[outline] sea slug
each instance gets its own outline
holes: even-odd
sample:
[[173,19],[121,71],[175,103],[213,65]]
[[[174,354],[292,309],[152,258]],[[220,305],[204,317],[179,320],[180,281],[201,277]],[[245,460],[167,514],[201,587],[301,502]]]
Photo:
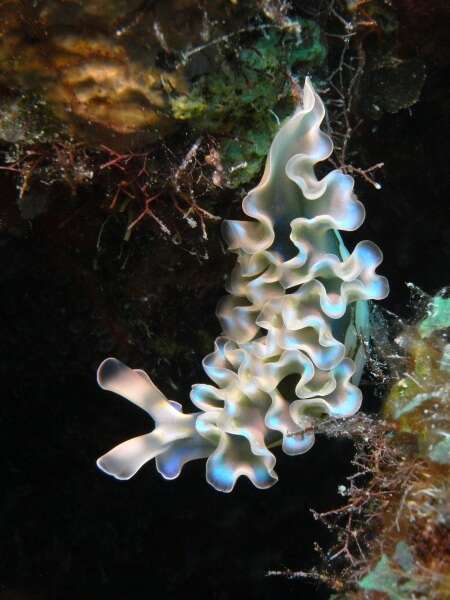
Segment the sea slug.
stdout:
[[215,385],[197,384],[192,386],[191,399],[200,412],[184,414],[179,404],[166,398],[142,370],[132,370],[114,358],[107,358],[98,368],[98,381],[101,387],[123,396],[149,413],[156,425],[150,433],[124,442],[100,458],[97,463],[102,470],[120,479],[131,478],[143,464],[154,458],[158,472],[166,479],[177,478],[185,462],[206,457],[206,479],[217,490],[230,493],[240,475],[246,475],[257,488],[268,488],[276,482],[274,446],[281,445],[286,454],[293,455],[305,453],[314,443],[314,418],[323,414],[348,418],[360,409],[362,394],[357,386],[364,363],[363,339],[367,336],[369,309],[368,300],[387,297],[388,280],[374,273],[383,255],[374,242],[360,241],[350,255],[338,231],[356,230],[364,220],[366,210],[353,193],[353,178],[337,169],[318,180],[314,170],[315,164],[328,158],[333,148],[331,138],[319,129],[325,114],[324,105],[307,77],[303,91],[303,103],[280,128],[272,143],[261,182],[243,200],[243,211],[251,220],[225,222],[223,232],[231,251],[237,254],[237,262],[227,287],[228,294],[216,311],[224,332],[216,341],[214,351],[203,359],[204,370]]

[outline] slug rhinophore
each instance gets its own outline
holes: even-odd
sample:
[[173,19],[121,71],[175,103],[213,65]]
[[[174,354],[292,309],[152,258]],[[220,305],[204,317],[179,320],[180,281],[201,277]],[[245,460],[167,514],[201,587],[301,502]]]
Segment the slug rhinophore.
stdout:
[[315,174],[315,164],[328,158],[333,148],[331,138],[319,129],[325,113],[324,105],[307,77],[303,92],[303,104],[282,126],[273,140],[261,181],[243,200],[243,211],[252,220],[224,222],[224,236],[238,259],[227,288],[229,294],[219,305],[217,311],[224,333],[216,340],[214,351],[203,359],[204,370],[215,385],[197,384],[192,386],[191,399],[200,412],[184,415],[179,404],[166,398],[143,371],[130,369],[114,358],[107,358],[98,368],[98,381],[101,387],[123,396],[149,413],[156,424],[152,432],[119,444],[96,462],[102,470],[120,479],[129,479],[146,462],[155,458],[157,469],[165,479],[177,478],[185,462],[206,457],[206,479],[219,491],[230,492],[239,476],[246,475],[257,488],[268,488],[276,482],[275,457],[270,448],[280,444],[286,454],[293,455],[305,453],[314,444],[313,419],[319,415],[349,417],[359,410],[362,398],[358,385],[364,362],[363,340],[367,335],[369,319],[368,300],[385,298],[388,293],[388,280],[374,273],[382,258],[381,251],[373,242],[359,242],[350,255],[338,232],[358,229],[365,217],[364,208],[353,193],[353,178],[337,169],[318,180]]

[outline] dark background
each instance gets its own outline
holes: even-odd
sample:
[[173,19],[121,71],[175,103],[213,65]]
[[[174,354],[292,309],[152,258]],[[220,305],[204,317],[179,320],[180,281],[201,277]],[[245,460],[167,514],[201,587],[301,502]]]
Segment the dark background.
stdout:
[[[107,356],[114,354],[135,368],[144,367],[168,396],[185,402],[191,384],[205,379],[199,364],[210,342],[199,337],[199,329],[208,331],[211,339],[220,332],[213,310],[222,293],[223,279],[233,261],[221,253],[217,231],[211,231],[210,262],[197,262],[182,250],[145,231],[139,234],[128,250],[126,269],[119,253],[120,227],[113,221],[108,225],[100,254],[95,245],[103,217],[92,208],[95,190],[90,190],[85,208],[63,229],[65,206],[55,206],[51,215],[33,222],[33,226],[20,221],[0,238],[1,266],[0,323],[1,429],[3,469],[0,515],[0,598],[209,598],[328,598],[328,591],[305,582],[265,576],[268,569],[308,569],[318,561],[312,545],[329,543],[329,532],[313,518],[308,509],[325,510],[340,504],[337,488],[351,471],[351,443],[320,439],[308,454],[294,458],[278,453],[279,484],[267,491],[259,491],[241,479],[230,496],[215,492],[204,480],[204,461],[187,465],[179,479],[169,483],[158,477],[153,464],[148,464],[129,482],[117,482],[96,469],[95,459],[121,441],[148,431],[150,424],[146,417],[124,400],[98,389],[95,379],[96,366]],[[441,63],[431,68],[419,103],[394,115],[386,114],[358,138],[362,165],[384,161],[380,192],[358,182],[357,190],[368,211],[365,225],[347,240],[370,239],[380,245],[386,257],[379,271],[390,279],[391,293],[383,306],[405,318],[412,314],[406,282],[413,282],[429,294],[450,283],[449,154],[448,66]],[[160,360],[152,348],[143,351],[146,334],[142,319],[150,326],[152,340],[160,336],[184,345],[183,352],[174,352],[172,361]],[[2,199],[14,211],[15,183],[6,175],[1,183]],[[366,406],[375,410],[379,401],[370,385],[364,389]]]

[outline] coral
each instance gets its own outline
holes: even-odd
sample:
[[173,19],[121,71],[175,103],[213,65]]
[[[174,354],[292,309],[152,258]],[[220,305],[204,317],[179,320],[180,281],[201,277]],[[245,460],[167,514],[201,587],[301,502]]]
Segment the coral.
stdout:
[[169,130],[173,122],[165,113],[168,91],[185,89],[185,84],[181,75],[176,72],[165,72],[153,65],[145,65],[133,59],[122,43],[99,33],[87,36],[69,31],[54,33],[41,43],[41,47],[28,46],[19,38],[7,34],[2,40],[2,53],[16,54],[14,71],[7,74],[13,76],[23,92],[41,87],[41,93],[49,108],[62,123],[70,125],[73,133],[77,127],[79,137],[118,143],[151,141]]
[[268,488],[278,480],[274,470],[276,459],[269,448],[281,444],[285,453],[294,455],[306,452],[314,443],[314,415],[345,417],[354,414],[361,405],[361,392],[357,387],[364,361],[363,339],[368,329],[368,299],[382,299],[389,293],[386,279],[374,273],[382,258],[380,249],[369,241],[359,242],[350,255],[337,230],[350,231],[357,229],[364,219],[364,209],[353,193],[353,179],[336,169],[318,181],[313,167],[332,153],[332,140],[319,129],[326,110],[307,78],[303,92],[303,103],[281,128],[273,140],[261,182],[243,200],[243,211],[252,221],[225,221],[224,234],[232,251],[237,254],[237,263],[227,287],[229,294],[218,306],[217,313],[224,332],[216,341],[214,352],[205,357],[203,364],[205,371],[215,385],[199,384],[192,386],[191,399],[200,412],[183,414],[178,404],[167,400],[144,372],[130,369],[115,359],[106,359],[99,367],[98,380],[101,387],[122,395],[148,412],[155,421],[155,429],[150,433],[123,443],[100,458],[98,464],[100,468],[120,479],[128,479],[148,460],[155,458],[158,471],[167,479],[177,477],[186,461],[207,456],[206,473],[207,481],[220,491],[231,492],[238,477],[245,474],[257,488]]
[[164,113],[166,102],[166,90],[183,89],[183,80],[175,73],[164,73],[154,66],[145,68],[137,62],[132,62],[122,46],[103,37],[84,39],[78,35],[57,36],[53,41],[55,54],[53,60],[61,75],[56,86],[49,94],[51,101],[63,106],[65,111],[70,110],[77,116],[89,123],[94,123],[122,134],[128,134],[149,128],[154,134],[167,128],[168,120]]

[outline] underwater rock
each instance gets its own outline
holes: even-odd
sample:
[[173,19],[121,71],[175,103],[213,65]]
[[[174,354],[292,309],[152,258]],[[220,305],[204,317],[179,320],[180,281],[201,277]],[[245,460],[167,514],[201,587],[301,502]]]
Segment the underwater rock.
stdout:
[[51,20],[50,14],[55,21],[58,14],[68,14],[77,12],[79,18],[80,14],[97,18],[106,23],[113,23],[118,19],[124,18],[131,13],[135,13],[143,4],[142,0],[50,0],[52,1],[41,2],[42,8],[40,16],[42,18],[46,15],[48,20]]
[[367,2],[356,0],[347,0],[347,6],[359,35],[360,57],[364,58],[361,64],[361,80],[358,84],[359,107],[364,114],[374,119],[381,119],[384,113],[396,113],[403,109],[409,108],[418,102],[428,72],[427,65],[418,51],[406,51],[401,35],[404,30],[404,14],[397,10],[396,4],[382,0],[371,0]]
[[397,57],[393,57],[383,65],[368,71],[364,77],[362,83],[364,90],[360,108],[373,118],[381,118],[383,113],[395,113],[403,109],[413,106],[419,99],[426,77],[426,67],[421,59],[402,60]]
[[[220,5],[211,3],[211,11],[200,9],[196,2],[156,2],[149,5],[138,2],[123,2],[119,0],[82,2],[57,0],[45,0],[32,4],[15,0],[1,6],[0,46],[1,84],[16,95],[10,100],[16,105],[23,95],[38,95],[62,126],[69,125],[69,134],[80,140],[119,147],[140,145],[160,139],[175,128],[177,123],[170,111],[169,100],[173,94],[188,93],[184,65],[176,63],[177,52],[205,42],[210,35],[218,34],[248,18],[243,10],[224,0]],[[223,5],[228,20],[222,20],[219,28],[214,17]],[[6,139],[14,140],[15,136],[10,134]]]
[[[29,26],[33,21],[36,27],[54,28],[64,26],[76,27],[80,30],[87,28],[105,33],[107,31],[117,37],[131,37],[139,40],[139,45],[144,41],[142,35],[146,38],[146,46],[157,41],[161,47],[165,46],[171,50],[185,48],[190,42],[195,44],[204,42],[208,27],[218,31],[218,23],[212,23],[220,18],[222,22],[220,26],[229,26],[235,18],[248,17],[258,10],[258,3],[251,1],[245,8],[232,0],[207,0],[203,3],[196,0],[156,0],[152,1],[134,0],[37,0],[31,3],[27,0],[11,0],[11,5],[16,4]],[[240,23],[234,21],[235,26]]]

